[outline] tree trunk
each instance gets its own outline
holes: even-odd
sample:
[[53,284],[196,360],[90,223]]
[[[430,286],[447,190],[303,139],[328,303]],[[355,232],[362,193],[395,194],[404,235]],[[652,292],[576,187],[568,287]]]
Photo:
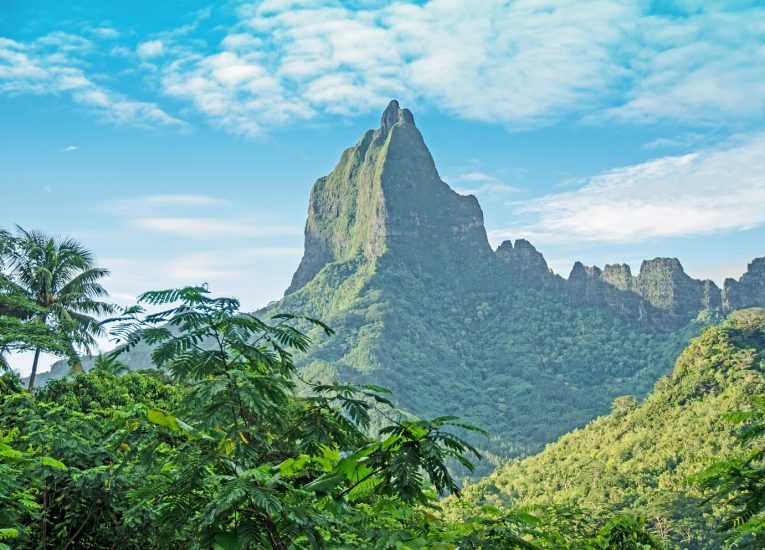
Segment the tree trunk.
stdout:
[[28,390],[30,391],[33,389],[35,381],[38,366],[39,358],[41,352],[40,348],[36,349],[32,369],[29,381]]

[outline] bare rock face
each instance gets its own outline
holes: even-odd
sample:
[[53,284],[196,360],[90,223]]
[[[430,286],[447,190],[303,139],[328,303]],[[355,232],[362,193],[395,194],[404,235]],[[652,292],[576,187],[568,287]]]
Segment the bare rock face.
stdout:
[[722,299],[725,310],[731,310],[747,308],[757,306],[765,306],[765,257],[760,257],[755,259],[747,266],[747,270],[737,281],[731,278],[725,279]]
[[305,231],[305,253],[286,294],[291,294],[302,288],[327,266],[341,266],[347,262],[389,260],[424,274],[458,271],[482,272],[485,280],[503,279],[517,287],[553,293],[575,307],[609,309],[624,320],[656,330],[673,330],[682,326],[707,309],[727,312],[733,309],[765,305],[765,258],[757,258],[739,281],[727,279],[723,293],[712,281],[700,281],[688,276],[677,258],[658,258],[644,261],[636,277],[627,264],[610,264],[601,269],[576,262],[567,280],[551,272],[543,255],[527,240],[505,241],[493,253],[488,243],[481,209],[475,197],[459,195],[440,179],[433,160],[411,113],[394,100],[384,109],[378,129],[367,131],[355,146],[344,151],[338,164],[330,174],[317,180],[312,189]]
[[564,289],[570,303],[579,307],[606,308],[611,310],[621,318],[631,323],[644,325],[654,329],[662,330],[670,328],[662,313],[636,293],[631,290],[634,283],[629,266],[625,264],[608,265],[602,270],[597,267],[584,266],[581,262],[576,262],[566,282]]
[[413,114],[393,100],[382,114],[380,129],[367,131],[357,145],[345,151],[333,172],[317,181],[313,186],[305,232],[305,253],[286,295],[303,287],[326,265],[362,257],[370,260],[386,254],[396,256],[437,269],[439,262],[473,262],[490,258],[492,254],[485,232],[482,212],[475,197],[459,195],[440,179],[431,155],[415,123]]
[[656,259],[643,261],[639,274],[636,278],[634,287],[637,293],[657,308],[665,312],[680,323],[684,323],[696,317],[701,310],[708,309],[720,309],[722,305],[720,289],[711,281],[702,281],[694,279],[686,274],[680,262],[675,258],[654,258]]
[[625,264],[606,265],[603,270],[596,267],[585,267],[579,261],[575,264],[565,286],[571,304],[588,307],[607,307],[624,319],[634,323],[644,324],[658,330],[672,330],[680,327],[697,317],[700,312],[708,309],[722,311],[721,291],[713,282],[696,280],[686,274],[680,262],[674,258],[656,258],[643,262],[638,276],[632,276],[629,266]]
[[528,241],[524,239],[515,240],[515,247],[510,240],[503,241],[495,252],[496,256],[505,264],[515,280],[521,284],[532,288],[552,290],[560,288],[563,283],[563,279],[553,273],[550,269],[543,255]]
[[632,291],[633,279],[629,265],[625,264],[609,264],[604,267],[601,278],[605,282],[622,291]]

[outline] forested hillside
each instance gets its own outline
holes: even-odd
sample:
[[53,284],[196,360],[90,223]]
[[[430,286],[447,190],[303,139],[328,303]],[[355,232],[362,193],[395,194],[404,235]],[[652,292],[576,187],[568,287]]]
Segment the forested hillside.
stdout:
[[411,113],[393,101],[382,116],[380,128],[367,131],[358,144],[344,152],[334,171],[314,184],[305,228],[305,254],[284,299],[262,312],[284,311],[321,318],[337,330],[337,336],[325,339],[315,332],[316,344],[308,354],[297,356],[297,365],[306,377],[318,380],[350,380],[387,385],[395,391],[399,406],[424,417],[440,411],[455,414],[484,427],[493,435],[490,441],[474,440],[477,445],[503,457],[538,451],[547,442],[605,412],[614,398],[627,393],[644,396],[659,377],[670,371],[676,355],[701,328],[719,318],[721,298],[711,299],[709,282],[696,281],[684,273],[677,259],[648,261],[632,290],[632,280],[615,287],[615,277],[602,277],[592,268],[580,278],[576,265],[568,281],[551,273],[542,255],[527,241],[506,242],[494,253],[487,239],[481,210],[474,196],[460,196],[442,181]]
[[710,497],[715,493],[693,482],[693,476],[709,466],[711,457],[728,457],[738,452],[735,443],[739,428],[726,418],[726,414],[752,409],[754,396],[765,392],[765,309],[736,311],[724,324],[709,329],[681,354],[671,375],[660,379],[651,395],[641,402],[630,395],[614,400],[612,412],[561,438],[539,454],[504,466],[485,479],[466,488],[464,503],[452,502],[454,514],[462,506],[476,506],[483,503],[505,508],[540,506],[544,508],[559,506],[581,509],[596,514],[603,510],[640,515],[646,518],[651,529],[674,548],[718,549],[723,547],[723,534],[718,531],[730,510]]
[[[128,350],[141,342],[152,345],[156,370],[126,374],[119,355],[99,357],[91,370],[28,392],[11,372],[0,375],[0,548],[214,548],[218,550],[315,548],[438,549],[658,550],[662,548],[718,548],[761,547],[765,400],[755,398],[765,387],[765,310],[736,311],[724,324],[710,329],[681,355],[673,372],[642,404],[627,396],[614,402],[614,413],[564,437],[537,456],[514,463],[461,492],[447,465],[450,460],[471,468],[479,453],[461,437],[478,429],[450,416],[419,420],[393,408],[389,391],[373,385],[313,384],[294,369],[292,353],[309,351],[310,340],[295,327],[299,321],[315,325],[329,336],[332,331],[318,320],[278,316],[266,321],[240,311],[235,299],[211,297],[204,287],[145,293],[140,303],[161,310],[147,316],[139,306],[123,311],[113,328]],[[39,345],[35,328],[21,322],[15,342]],[[368,435],[373,414],[381,421],[375,436]],[[727,412],[745,423],[745,430],[731,425]],[[206,340],[219,344],[208,349],[195,345]],[[296,392],[295,377],[302,380],[303,392]],[[439,504],[438,496],[453,495]]]
[[[308,391],[295,393],[293,351],[306,351],[311,341],[293,326],[297,319],[281,315],[267,321],[240,312],[236,299],[210,297],[203,287],[144,293],[140,304],[162,308],[149,316],[137,306],[123,312],[115,329],[128,349],[142,341],[154,346],[152,358],[159,370],[120,375],[119,355],[99,359],[91,370],[28,392],[21,388],[18,378],[10,371],[0,375],[0,550],[14,548],[213,549],[218,550],[325,548],[336,549],[497,548],[623,548],[621,541],[632,541],[642,548],[659,548],[641,519],[629,516],[581,518],[575,527],[519,511],[506,514],[488,508],[460,522],[446,522],[436,517],[437,497],[460,491],[446,464],[453,459],[469,469],[479,453],[458,435],[479,430],[449,415],[421,421],[394,409],[387,390],[377,386],[303,383]],[[24,324],[13,341],[20,345],[35,345],[34,329]],[[373,438],[369,433],[372,412],[384,420]],[[317,320],[304,319],[328,333],[332,331]],[[202,349],[197,342],[216,341],[217,347]]]
[[[305,377],[323,381],[352,381],[385,385],[395,390],[397,405],[418,415],[455,414],[490,431],[491,439],[473,438],[492,461],[538,451],[546,443],[608,411],[612,399],[625,394],[644,396],[659,377],[669,372],[678,352],[705,326],[719,319],[732,306],[765,305],[763,261],[755,260],[739,282],[729,279],[721,291],[713,282],[691,279],[677,259],[659,258],[643,262],[639,274],[633,277],[627,265],[587,267],[577,262],[566,280],[550,271],[543,256],[526,240],[506,241],[494,252],[489,244],[477,198],[458,194],[442,181],[411,112],[392,102],[383,114],[379,128],[365,132],[358,144],[344,151],[335,169],[313,185],[305,231],[305,253],[284,298],[258,314],[284,312],[323,319],[338,333],[330,339],[314,328],[315,347],[296,357],[296,364]],[[131,369],[151,368],[149,346],[135,348],[125,359]],[[51,378],[64,376],[70,367],[62,361],[51,371]],[[82,368],[89,368],[93,359],[82,359]]]

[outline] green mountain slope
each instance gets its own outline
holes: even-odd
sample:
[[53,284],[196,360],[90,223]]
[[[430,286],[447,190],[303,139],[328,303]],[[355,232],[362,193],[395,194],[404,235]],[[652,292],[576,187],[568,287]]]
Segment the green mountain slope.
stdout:
[[[411,114],[393,101],[383,116],[380,129],[367,131],[357,145],[345,151],[333,173],[318,180],[312,191],[306,230],[306,252],[284,299],[262,313],[285,311],[321,318],[338,332],[332,339],[319,338],[311,352],[297,361],[305,376],[315,379],[372,382],[393,388],[401,407],[423,416],[445,412],[456,414],[487,429],[495,438],[478,443],[494,452],[510,456],[538,450],[543,444],[607,411],[613,398],[624,393],[646,394],[657,378],[670,370],[674,357],[706,321],[698,321],[672,332],[660,332],[648,324],[630,323],[605,306],[573,303],[569,293],[555,288],[534,288],[521,277],[525,264],[516,265],[491,250],[485,232],[482,213],[475,197],[458,195],[443,182]],[[516,255],[524,263],[529,245]]]
[[671,375],[660,380],[652,394],[639,405],[627,398],[617,400],[612,413],[562,437],[539,454],[507,465],[465,490],[465,501],[471,505],[487,503],[500,507],[565,505],[613,512],[628,512],[645,516],[649,524],[675,548],[718,549],[724,545],[716,531],[722,511],[704,502],[705,495],[699,487],[687,482],[689,476],[702,470],[712,456],[728,456],[734,447],[736,428],[721,418],[726,413],[750,408],[752,395],[765,393],[765,308],[737,311],[724,323],[709,329],[681,354]]
[[[626,265],[587,267],[577,262],[567,280],[550,272],[542,255],[527,240],[506,241],[494,252],[487,239],[482,212],[476,197],[459,195],[442,181],[412,114],[393,101],[384,112],[379,129],[367,131],[356,145],[345,151],[333,172],[314,183],[305,231],[305,253],[284,298],[260,314],[284,311],[323,319],[338,332],[329,340],[315,332],[316,345],[297,361],[305,376],[316,379],[369,382],[392,387],[402,407],[424,417],[449,412],[488,429],[494,439],[474,442],[496,454],[511,456],[538,451],[546,443],[608,411],[612,399],[623,394],[645,395],[660,376],[670,371],[676,356],[690,338],[727,306],[763,302],[764,262],[754,261],[743,279],[726,283],[726,299],[713,282],[691,279],[676,259],[659,258],[645,262],[634,278]],[[126,359],[133,370],[150,366],[147,349],[136,349]],[[60,364],[53,377],[66,372],[66,365]]]

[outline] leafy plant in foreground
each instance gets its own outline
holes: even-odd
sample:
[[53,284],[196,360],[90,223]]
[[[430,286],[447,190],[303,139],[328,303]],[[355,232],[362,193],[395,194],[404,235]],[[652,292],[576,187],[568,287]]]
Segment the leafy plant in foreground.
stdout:
[[719,460],[693,478],[704,485],[715,489],[715,496],[722,505],[730,509],[727,519],[721,526],[721,530],[728,532],[729,537],[742,547],[761,548],[765,547],[765,396],[754,396],[752,410],[733,413],[725,416],[728,420],[744,426],[737,440],[738,444],[746,450],[725,460]]
[[[17,236],[12,236],[6,232],[0,234],[0,266],[2,270],[0,284],[11,318],[18,317],[30,323],[11,328],[39,329],[44,338],[35,340],[34,349],[35,354],[29,382],[29,389],[34,387],[39,358],[42,351],[65,352],[74,368],[80,365],[74,348],[78,346],[86,350],[95,343],[94,336],[102,333],[102,328],[93,316],[113,312],[112,305],[97,300],[107,294],[98,281],[108,275],[108,270],[96,266],[91,252],[74,239],[57,239],[36,231],[27,231],[19,226]],[[59,336],[58,340],[51,343],[51,334]],[[25,333],[23,341],[28,343],[30,335]]]
[[[179,289],[144,293],[138,303],[174,307],[147,316],[139,306],[126,311],[114,333],[124,341],[124,352],[143,341],[154,347],[153,361],[179,382],[190,384],[188,393],[179,411],[149,410],[146,418],[157,427],[153,438],[139,450],[149,472],[145,486],[132,492],[133,503],[141,509],[153,509],[166,541],[181,540],[196,547],[247,548],[329,547],[354,538],[354,546],[374,546],[367,523],[378,521],[368,511],[392,502],[429,505],[435,494],[458,493],[459,488],[445,464],[451,458],[472,469],[466,454],[479,455],[474,448],[452,432],[453,428],[479,431],[475,427],[458,423],[453,416],[424,421],[402,415],[393,408],[384,387],[312,383],[302,380],[308,395],[297,395],[293,353],[307,351],[310,340],[298,327],[298,322],[318,326],[328,335],[333,331],[318,320],[277,314],[267,323],[252,315],[240,312],[237,299],[210,297],[204,286]],[[376,439],[368,435],[373,410],[387,421]],[[419,536],[409,532],[401,537],[415,539]]]

